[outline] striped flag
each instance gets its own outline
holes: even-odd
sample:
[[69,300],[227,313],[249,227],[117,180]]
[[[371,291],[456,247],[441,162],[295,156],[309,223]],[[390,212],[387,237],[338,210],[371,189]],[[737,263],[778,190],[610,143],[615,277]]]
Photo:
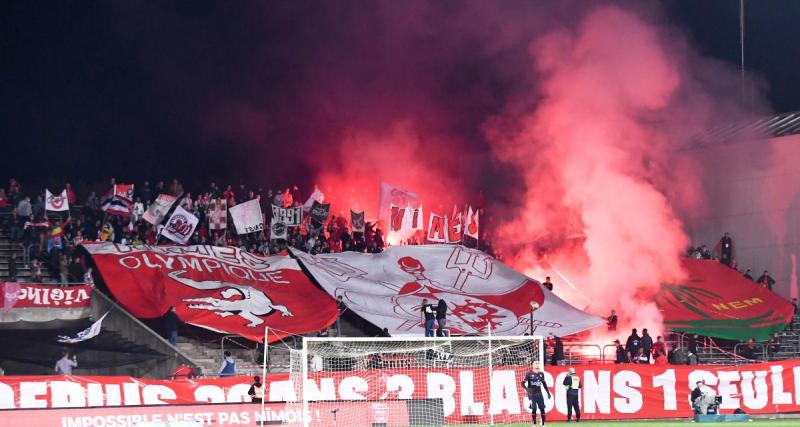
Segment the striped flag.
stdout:
[[125,216],[130,216],[133,199],[134,184],[115,184],[111,189],[104,197],[101,208],[105,213]]

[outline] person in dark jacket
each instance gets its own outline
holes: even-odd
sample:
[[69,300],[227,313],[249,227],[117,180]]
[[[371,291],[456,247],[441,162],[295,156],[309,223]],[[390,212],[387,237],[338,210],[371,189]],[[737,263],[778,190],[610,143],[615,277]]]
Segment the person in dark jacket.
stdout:
[[435,308],[430,304],[429,304],[427,299],[423,299],[422,303],[420,307],[421,313],[421,319],[425,329],[425,337],[434,337],[435,317]]
[[765,270],[762,275],[758,278],[757,283],[772,292],[773,286],[776,282],[775,281],[769,274],[767,270]]
[[560,337],[553,335],[554,347],[553,353],[551,359],[551,365],[554,366],[558,365],[559,361],[563,360],[565,359],[564,354],[564,348],[563,343]]
[[719,255],[720,262],[728,266],[731,266],[733,260],[734,254],[734,247],[732,239],[727,231],[726,231],[721,239],[720,239],[715,248],[715,253]]
[[576,422],[580,422],[579,388],[580,390],[582,386],[580,378],[576,373],[574,368],[570,367],[568,372],[570,373],[563,379],[563,384],[566,388],[567,408],[567,422],[571,421],[573,409],[574,409]]
[[78,257],[73,257],[69,265],[68,270],[68,276],[69,282],[76,283],[82,282],[84,277],[84,270],[82,266]]
[[607,321],[608,331],[616,331],[617,328],[618,318],[615,310],[611,310],[611,315],[607,318],[606,319]]
[[170,306],[169,310],[165,314],[162,318],[162,324],[167,334],[167,337],[170,343],[174,346],[177,342],[177,338],[178,334],[177,331],[180,321],[180,320],[175,311],[174,306]]
[[12,252],[8,264],[8,270],[9,280],[13,282],[17,281],[17,272],[16,257],[16,253]]
[[692,404],[693,412],[696,414],[700,414],[699,403],[699,399],[702,395],[702,391],[701,389],[703,385],[703,381],[698,381],[696,384],[696,388],[692,391],[691,395],[690,400]]
[[689,336],[688,345],[687,349],[689,354],[687,356],[693,356],[699,364],[698,347],[697,342],[699,338],[697,334],[693,334]]
[[343,300],[342,294],[336,297],[337,309],[338,307],[338,313],[335,324],[336,332],[336,336],[339,337],[341,336],[341,318],[343,314],[347,311],[347,307]]
[[446,326],[446,322],[447,304],[442,298],[438,302],[436,309],[436,319],[438,326],[436,333],[436,337],[444,337],[444,330]]
[[251,398],[252,403],[261,403],[265,395],[265,389],[264,385],[261,381],[260,376],[253,376],[253,383],[249,389],[248,394]]
[[650,363],[650,360],[653,346],[653,342],[652,338],[649,334],[647,329],[645,328],[642,335],[641,340],[641,347],[646,358],[648,363]]
[[637,329],[633,328],[631,334],[628,338],[625,347],[629,360],[633,360],[637,356],[639,347],[641,346],[641,339],[638,334]]
[[626,350],[625,349],[621,344],[619,340],[615,340],[614,342],[616,345],[616,354],[615,363],[617,364],[628,363],[629,361]]
[[678,364],[677,356],[678,354],[678,346],[675,344],[673,344],[672,347],[667,354],[667,360],[669,364],[674,365]]

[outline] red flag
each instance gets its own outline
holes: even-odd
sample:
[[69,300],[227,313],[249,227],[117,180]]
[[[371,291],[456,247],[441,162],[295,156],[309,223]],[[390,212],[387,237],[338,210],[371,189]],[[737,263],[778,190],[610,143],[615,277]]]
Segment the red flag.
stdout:
[[304,274],[295,260],[284,256],[263,257],[245,252],[233,247],[189,246],[129,246],[103,243],[83,245],[93,258],[111,292],[133,315],[143,318],[153,318],[162,316],[170,306],[174,306],[179,317],[185,322],[216,331],[237,334],[256,341],[263,340],[266,325],[271,329],[270,340],[289,335],[316,332],[333,323],[337,316],[338,311],[333,299],[314,286]]

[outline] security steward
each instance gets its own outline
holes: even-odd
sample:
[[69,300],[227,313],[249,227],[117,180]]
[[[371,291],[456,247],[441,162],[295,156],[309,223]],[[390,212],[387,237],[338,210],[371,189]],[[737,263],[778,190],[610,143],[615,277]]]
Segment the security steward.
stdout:
[[580,377],[575,372],[575,368],[569,367],[569,374],[564,378],[563,383],[566,388],[567,414],[567,422],[571,422],[573,407],[574,409],[576,422],[580,421],[579,391],[582,387]]
[[264,396],[265,388],[259,376],[253,376],[253,383],[249,389],[248,394],[251,398],[252,403],[262,403]]

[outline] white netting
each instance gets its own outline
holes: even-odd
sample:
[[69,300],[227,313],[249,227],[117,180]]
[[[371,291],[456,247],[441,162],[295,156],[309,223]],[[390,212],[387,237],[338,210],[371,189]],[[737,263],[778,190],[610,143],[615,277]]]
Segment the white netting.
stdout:
[[342,426],[389,426],[463,424],[500,424],[530,421],[527,396],[518,384],[535,363],[542,367],[542,337],[461,337],[399,339],[389,338],[352,339],[344,338],[305,338],[302,351],[293,352],[290,375],[299,402],[287,403],[287,409],[298,410],[301,404],[309,425]]

